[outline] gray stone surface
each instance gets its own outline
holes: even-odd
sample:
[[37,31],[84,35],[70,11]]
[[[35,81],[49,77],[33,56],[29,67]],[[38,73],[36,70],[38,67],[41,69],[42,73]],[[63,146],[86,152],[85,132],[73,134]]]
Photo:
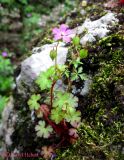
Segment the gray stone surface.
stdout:
[[75,33],[79,34],[79,35],[86,32],[86,34],[81,38],[80,43],[85,46],[87,43],[96,41],[98,39],[105,37],[110,31],[112,27],[113,27],[118,23],[118,19],[116,18],[116,14],[112,13],[113,12],[108,12],[108,13],[99,19],[94,21],[89,20],[91,19],[86,19],[82,26],[80,26],[74,29]]
[[10,97],[10,99],[8,103],[4,109],[2,115],[1,131],[1,137],[5,137],[4,138],[6,145],[8,145],[8,146],[12,144],[11,137],[12,134],[14,130],[14,125],[16,121],[17,117],[16,112],[15,114],[13,109],[14,107],[14,102],[13,97]]
[[11,146],[13,142],[12,141],[11,137],[14,131],[15,124],[18,116],[17,115],[15,111],[14,110],[14,101],[13,97],[10,97],[10,99],[3,111],[2,116],[2,121],[0,125],[0,138],[2,138],[2,146],[0,146],[0,154],[7,152],[7,147]]
[[91,86],[93,82],[92,83],[92,78],[90,74],[87,79],[88,80],[84,80],[84,82],[80,88],[75,88],[77,87],[73,85],[72,88],[72,93],[75,94],[79,94],[83,96],[87,96],[89,93],[91,89]]

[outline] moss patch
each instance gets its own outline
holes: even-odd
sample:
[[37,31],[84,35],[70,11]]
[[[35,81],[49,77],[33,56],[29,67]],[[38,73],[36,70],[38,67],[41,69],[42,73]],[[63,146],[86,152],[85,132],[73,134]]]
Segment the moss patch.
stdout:
[[123,140],[124,138],[124,108],[123,109],[124,103],[124,56],[123,52],[124,48],[124,36],[117,34],[112,35],[102,39],[94,50],[97,49],[94,57],[91,51],[89,58],[93,63],[93,65],[97,64],[97,68],[94,72],[92,90],[88,97],[86,98],[87,100],[83,104],[84,96],[80,98],[81,106],[83,111],[83,115],[82,120],[83,118],[82,126],[79,131],[80,135],[79,141],[73,146],[64,152],[60,152],[57,160],[76,160],[74,159],[80,160],[84,159],[85,160],[109,160],[113,159],[116,160],[120,160],[124,159],[124,152],[123,154],[124,144]]

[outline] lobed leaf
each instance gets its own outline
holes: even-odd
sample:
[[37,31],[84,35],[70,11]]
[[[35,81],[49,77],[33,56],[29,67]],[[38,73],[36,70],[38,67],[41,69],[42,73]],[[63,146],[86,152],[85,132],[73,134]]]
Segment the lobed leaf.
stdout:
[[33,109],[38,110],[40,106],[40,104],[36,101],[39,101],[41,97],[38,93],[37,95],[35,94],[33,95],[32,95],[28,102],[29,107],[32,111]]
[[37,132],[37,136],[39,137],[48,138],[53,131],[53,129],[49,124],[46,128],[45,124],[46,126],[45,121],[39,121],[38,125],[36,125],[35,129]]

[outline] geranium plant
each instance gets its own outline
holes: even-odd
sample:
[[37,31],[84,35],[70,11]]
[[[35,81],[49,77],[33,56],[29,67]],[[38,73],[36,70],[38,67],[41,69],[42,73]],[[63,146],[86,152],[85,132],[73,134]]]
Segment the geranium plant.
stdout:
[[[86,58],[88,53],[87,50],[81,48],[80,43],[80,38],[77,36],[73,38],[72,39],[73,32],[67,25],[63,24],[58,28],[54,28],[53,30],[54,40],[57,40],[58,42],[55,48],[51,49],[50,56],[52,60],[55,60],[55,65],[50,67],[45,71],[40,74],[35,83],[39,86],[40,90],[46,92],[46,99],[42,100],[42,99],[41,95],[37,94],[32,95],[28,102],[29,107],[31,110],[35,110],[37,117],[42,119],[38,122],[38,123],[35,128],[38,137],[49,138],[50,138],[51,135],[55,135],[59,136],[60,140],[59,144],[54,145],[54,148],[62,146],[66,144],[73,143],[78,139],[78,134],[77,129],[80,125],[81,121],[81,113],[78,109],[78,98],[72,94],[71,90],[72,90],[72,83],[78,79],[84,80],[88,77],[83,72],[83,68],[81,67],[82,63],[81,60],[82,58]],[[71,59],[69,60],[67,65],[58,65],[57,62],[57,53],[58,45],[60,40],[61,40],[67,43],[71,43],[71,44],[74,49],[75,53],[72,53]],[[64,86],[65,84],[67,88],[61,89],[63,88],[56,87],[57,83],[61,80]],[[43,154],[44,157],[48,157],[49,148],[45,148],[44,147],[42,152],[47,154]],[[50,151],[51,153],[51,149],[50,147]]]

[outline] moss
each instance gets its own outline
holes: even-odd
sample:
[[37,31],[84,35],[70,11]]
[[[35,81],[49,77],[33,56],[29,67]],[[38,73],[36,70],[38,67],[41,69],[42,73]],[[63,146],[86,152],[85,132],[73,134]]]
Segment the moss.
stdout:
[[[80,102],[82,101],[81,106],[83,111],[83,115],[82,119],[83,119],[82,125],[79,131],[80,137],[79,141],[73,146],[63,152],[58,151],[58,156],[57,160],[71,160],[75,159],[80,160],[84,159],[85,160],[112,160],[110,159],[119,160],[124,160],[124,155],[122,152],[124,145],[123,141],[124,137],[123,133],[124,131],[124,111],[123,107],[124,103],[124,77],[123,79],[124,71],[124,57],[123,53],[124,47],[124,36],[117,34],[112,35],[102,39],[95,47],[94,51],[96,51],[95,56],[91,53],[89,56],[90,63],[92,59],[93,65],[97,64],[98,68],[94,72],[93,80],[92,91],[87,98],[86,104],[84,104],[84,99],[82,96]],[[84,65],[86,63],[84,60]],[[89,65],[91,64],[86,64]]]

